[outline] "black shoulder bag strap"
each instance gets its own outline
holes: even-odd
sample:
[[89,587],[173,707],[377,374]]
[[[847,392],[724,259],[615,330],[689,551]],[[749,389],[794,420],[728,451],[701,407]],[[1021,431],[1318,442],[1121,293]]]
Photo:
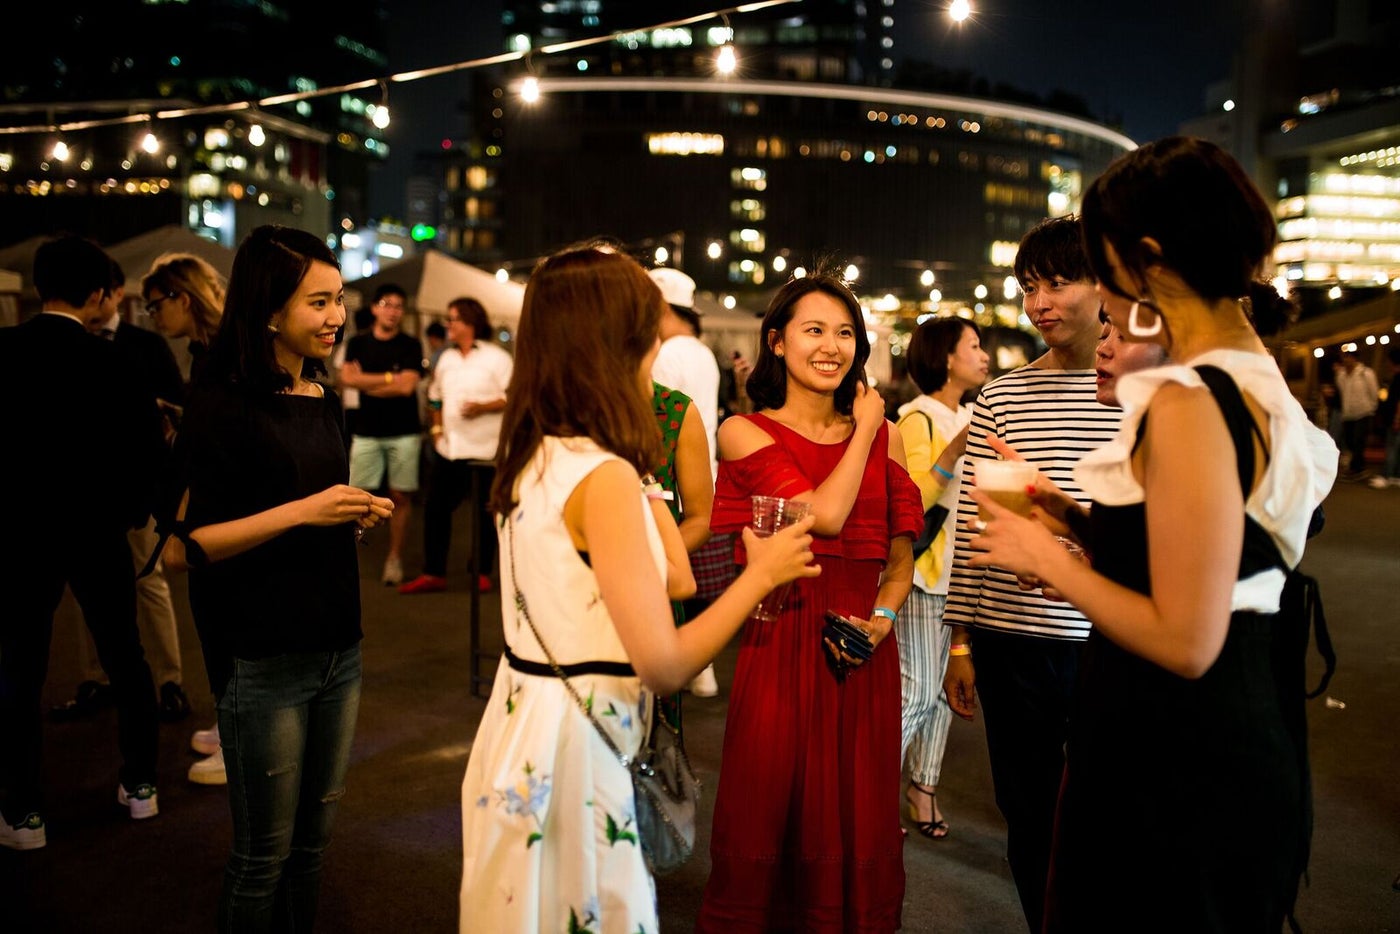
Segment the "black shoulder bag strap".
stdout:
[[174,536],[184,544],[187,562],[190,567],[201,567],[210,563],[199,543],[189,536],[192,528],[188,522],[178,518],[180,505],[188,486],[188,457],[178,433],[172,445],[171,455],[167,461],[166,472],[159,487],[153,512],[156,520],[157,541],[145,564],[135,576],[138,581],[153,572],[170,537]]
[[[929,549],[942,528],[949,513],[948,508],[936,502],[924,514],[924,528],[912,544],[912,551],[916,559]],[[915,410],[904,417],[917,415],[923,418],[927,424],[930,442],[932,443],[934,428],[931,417],[927,413]]]
[[[1335,656],[1327,629],[1316,580],[1294,568],[1288,568],[1271,537],[1265,536],[1276,564],[1287,574],[1280,600],[1280,611],[1274,626],[1272,664],[1283,723],[1295,746],[1302,792],[1302,822],[1297,854],[1291,868],[1286,920],[1294,934],[1302,932],[1295,915],[1298,880],[1307,877],[1314,817],[1311,774],[1308,752],[1305,700],[1315,697],[1325,689],[1335,668]],[[1233,379],[1218,367],[1202,366],[1195,368],[1219,405],[1236,449],[1243,493],[1247,498],[1253,478],[1254,456],[1253,437],[1262,435]],[[1306,659],[1310,630],[1315,631],[1318,649],[1327,667],[1316,691],[1306,692]]]
[[[1284,608],[1300,608],[1304,624],[1299,635],[1303,641],[1300,654],[1306,655],[1307,641],[1311,634],[1324,664],[1324,670],[1315,689],[1305,692],[1305,699],[1314,699],[1325,691],[1336,668],[1336,657],[1326,620],[1317,580],[1298,569],[1288,567],[1272,538],[1267,538],[1268,546],[1272,549],[1276,565],[1284,571],[1287,577],[1280,604]],[[1247,498],[1253,476],[1253,438],[1257,436],[1263,442],[1262,433],[1252,417],[1236,383],[1220,367],[1200,366],[1195,369],[1216,399],[1235,445],[1243,493]]]

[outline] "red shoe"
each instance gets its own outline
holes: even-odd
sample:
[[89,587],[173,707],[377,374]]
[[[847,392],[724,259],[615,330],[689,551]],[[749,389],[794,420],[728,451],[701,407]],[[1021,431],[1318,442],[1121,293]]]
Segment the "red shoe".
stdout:
[[488,593],[492,591],[494,586],[489,576],[481,574],[478,579],[478,589],[480,593]]
[[414,594],[446,591],[447,582],[445,577],[423,574],[411,581],[403,584],[398,588],[398,594]]

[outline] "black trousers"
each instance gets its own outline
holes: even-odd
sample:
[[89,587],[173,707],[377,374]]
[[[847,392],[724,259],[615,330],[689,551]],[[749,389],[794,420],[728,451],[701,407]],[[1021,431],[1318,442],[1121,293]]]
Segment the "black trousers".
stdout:
[[155,688],[141,647],[136,622],[135,574],[124,529],[78,530],[56,543],[32,543],[0,576],[8,606],[0,618],[0,789],[5,817],[14,822],[43,807],[40,784],[42,732],[40,703],[47,672],[54,616],[66,585],[71,588],[91,633],[101,665],[110,678],[118,715],[118,742],[123,761],[118,777],[128,789],[156,781],[158,724]]
[[425,555],[424,574],[443,577],[447,575],[447,559],[452,535],[452,514],[459,505],[472,494],[474,478],[480,501],[471,504],[476,518],[480,552],[478,564],[481,573],[489,576],[494,572],[498,546],[493,518],[486,504],[495,472],[493,464],[466,460],[451,460],[433,452],[424,512]]
[[996,632],[979,628],[973,635],[976,687],[983,713],[996,801],[1007,824],[1007,856],[1030,932],[1040,934],[1058,796],[1064,769],[1070,705],[1083,643]]
[[1370,431],[1372,416],[1364,416],[1360,418],[1344,421],[1342,430],[1344,443],[1351,454],[1349,469],[1353,472],[1359,472],[1365,468],[1365,454]]

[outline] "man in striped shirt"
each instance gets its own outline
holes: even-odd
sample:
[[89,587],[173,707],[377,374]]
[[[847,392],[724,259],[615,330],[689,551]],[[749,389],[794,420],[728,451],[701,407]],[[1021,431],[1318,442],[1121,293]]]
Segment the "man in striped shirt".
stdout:
[[1083,249],[1078,220],[1068,217],[1042,221],[1022,238],[1013,268],[1024,294],[1024,310],[1049,350],[1040,358],[983,386],[973,409],[958,507],[954,555],[945,619],[954,628],[945,688],[950,706],[956,714],[970,720],[980,695],[997,803],[1008,825],[1007,855],[1030,931],[1040,932],[1056,801],[1063,767],[1069,705],[1080,650],[1091,626],[1070,604],[1046,600],[1039,590],[1021,590],[1015,575],[997,568],[970,568],[970,520],[976,520],[976,504],[970,499],[975,461],[998,457],[985,438],[991,433],[1008,443],[1069,495],[1084,498],[1070,471],[1082,455],[1110,440],[1118,428],[1120,412],[1096,401],[1095,347],[1100,334],[1099,301]]

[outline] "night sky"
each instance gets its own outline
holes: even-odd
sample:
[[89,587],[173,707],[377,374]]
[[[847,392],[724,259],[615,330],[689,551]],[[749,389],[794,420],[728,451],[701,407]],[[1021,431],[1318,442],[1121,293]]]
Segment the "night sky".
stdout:
[[[946,17],[946,0],[900,0],[896,5],[896,55],[933,62],[944,68],[969,70],[990,80],[1044,95],[1055,88],[1080,96],[1095,115],[1141,142],[1173,133],[1183,121],[1201,114],[1207,85],[1229,76],[1233,51],[1242,33],[1242,0],[973,0],[974,17],[958,26]],[[388,46],[392,69],[397,72],[491,55],[502,50],[499,0],[388,0],[391,16]],[[401,215],[404,189],[416,151],[436,148],[444,137],[461,138],[465,131],[466,73],[392,86],[391,159],[376,175],[370,206],[375,215]],[[657,2],[656,22],[674,16],[675,5]],[[708,8],[734,6],[736,0],[718,0]]]

